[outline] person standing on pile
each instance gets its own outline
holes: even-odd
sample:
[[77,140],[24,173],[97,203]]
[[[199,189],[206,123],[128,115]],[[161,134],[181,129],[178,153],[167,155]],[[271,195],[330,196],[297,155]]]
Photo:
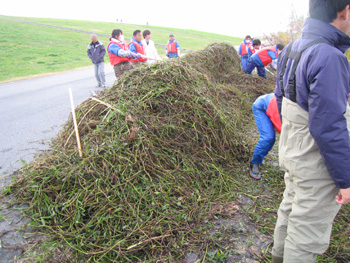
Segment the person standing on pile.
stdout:
[[144,56],[146,56],[144,44],[143,46],[142,42],[141,31],[139,30],[135,30],[133,33],[133,38],[132,36],[131,41],[128,46],[129,50],[134,53],[142,55],[141,56],[140,58],[132,59],[129,61],[131,62],[133,66],[139,67],[145,65],[145,63],[143,62],[147,61],[147,59],[141,57]]
[[245,73],[250,74],[251,74],[254,69],[257,68],[258,74],[261,78],[262,77],[266,79],[266,72],[265,67],[270,64],[272,63],[272,61],[277,59],[279,54],[283,49],[284,45],[280,44],[277,44],[277,45],[269,47],[264,48],[258,51],[254,54],[252,56],[249,60],[246,68]]
[[349,63],[344,53],[350,46],[350,39],[348,35],[350,31],[350,0],[309,0],[309,17],[305,22],[301,37],[287,47],[280,56],[278,63],[276,94],[278,105],[281,109],[282,123],[282,130],[279,145],[279,159],[281,168],[285,170],[285,182],[286,186],[282,202],[279,208],[274,237],[274,246],[272,252],[272,262],[277,263],[305,262],[310,263],[316,262],[317,256],[325,252],[329,245],[333,222],[341,206],[350,203],[350,138],[349,134],[350,120],[350,109],[348,103],[348,95],[350,91],[350,74]]
[[[151,31],[147,30],[143,31],[143,36],[142,45],[144,46],[145,52],[147,57],[158,59],[161,59],[158,54],[154,43],[151,39]],[[157,61],[148,59],[147,62],[151,64],[156,62]]]
[[281,121],[277,106],[276,97],[273,92],[259,97],[254,103],[252,109],[256,124],[259,131],[260,136],[259,141],[256,146],[253,155],[253,157],[250,163],[250,173],[251,177],[257,180],[261,180],[261,175],[259,169],[259,165],[262,165],[264,158],[272,148],[275,142],[275,129],[281,134]]
[[248,48],[252,45],[251,41],[252,39],[250,35],[247,35],[240,45],[238,51],[238,53],[241,57],[241,62],[242,70],[245,71],[247,66],[248,60]]
[[258,51],[262,49],[261,41],[258,39],[254,39],[251,46],[248,49],[248,62],[249,60],[253,54],[254,54]]
[[124,40],[124,38],[122,30],[118,29],[114,29],[112,32],[109,45],[108,45],[107,49],[111,65],[113,66],[116,78],[120,78],[124,73],[125,72],[131,70],[133,67],[129,61],[131,60],[129,59],[137,59],[141,58],[141,55],[130,52]]
[[94,66],[95,75],[98,85],[98,87],[105,87],[105,83],[106,83],[105,79],[104,62],[104,57],[106,53],[106,50],[102,42],[98,41],[96,34],[92,34],[91,37],[92,42],[88,45],[87,52],[88,56],[91,60]]
[[169,41],[167,42],[166,51],[166,56],[169,58],[175,58],[180,56],[180,46],[176,39],[175,39],[173,34],[170,34],[169,37]]

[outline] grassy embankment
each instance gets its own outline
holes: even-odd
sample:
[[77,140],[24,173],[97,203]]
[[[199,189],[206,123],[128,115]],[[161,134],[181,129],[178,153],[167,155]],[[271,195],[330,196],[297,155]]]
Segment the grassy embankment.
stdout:
[[[4,51],[0,58],[1,71],[0,72],[0,81],[3,81],[33,75],[64,71],[91,65],[90,61],[86,55],[86,49],[90,40],[88,34],[47,27],[42,26],[11,21],[0,19],[0,49]],[[198,50],[203,48],[212,42],[223,41],[235,44],[239,43],[240,39],[233,37],[192,30],[178,29],[153,26],[147,26],[101,22],[68,20],[36,18],[24,18],[22,17],[18,19],[76,29],[105,34],[109,35],[114,28],[121,28],[124,32],[125,38],[130,38],[135,29],[145,30],[149,28],[152,32],[152,38],[155,43],[165,44],[170,33],[175,34],[176,38],[179,42],[182,48],[193,50]],[[161,56],[165,56],[165,51],[163,47],[157,47],[158,52]],[[108,38],[100,37],[100,39],[106,46],[108,43]],[[106,63],[109,59],[106,55]]]

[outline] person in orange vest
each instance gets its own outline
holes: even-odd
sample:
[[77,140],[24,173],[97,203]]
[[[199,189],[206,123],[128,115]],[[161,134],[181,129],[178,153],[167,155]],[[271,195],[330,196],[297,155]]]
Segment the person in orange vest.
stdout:
[[144,65],[147,60],[146,58],[142,58],[142,56],[146,56],[145,48],[143,44],[142,43],[142,37],[141,30],[136,30],[133,32],[133,36],[130,41],[131,41],[128,46],[129,50],[130,51],[134,53],[142,55],[141,56],[141,58],[135,59],[131,59],[130,62],[135,66],[140,66]]
[[180,46],[179,44],[174,37],[174,36],[175,35],[171,34],[169,36],[169,41],[167,42],[166,51],[166,55],[168,58],[172,58],[179,57],[180,55]]
[[272,61],[277,59],[279,54],[283,49],[285,45],[279,44],[277,44],[277,45],[264,48],[263,49],[258,51],[254,54],[252,56],[249,60],[246,68],[245,73],[250,74],[256,68],[257,68],[258,74],[260,77],[266,78],[266,72],[265,67],[271,63],[272,63]]
[[243,71],[245,71],[248,61],[248,49],[252,44],[251,40],[252,40],[251,36],[249,35],[247,35],[240,45],[238,51],[238,53],[241,57],[241,64]]
[[261,174],[259,170],[259,165],[262,165],[264,158],[272,148],[275,142],[275,128],[280,134],[282,126],[281,121],[278,109],[276,97],[274,93],[270,93],[259,97],[254,103],[252,109],[256,124],[259,131],[260,137],[253,154],[253,157],[250,163],[250,176],[256,180],[261,180]]
[[254,39],[251,46],[248,49],[248,62],[250,58],[250,57],[258,51],[262,49],[261,41],[258,39]]
[[131,60],[129,59],[140,59],[142,55],[136,54],[134,53],[129,51],[126,43],[125,43],[123,34],[122,30],[118,29],[114,29],[111,35],[110,42],[107,47],[108,57],[109,55],[110,62],[114,69],[115,75],[117,79],[122,76],[125,72],[131,70],[133,67],[129,61]]

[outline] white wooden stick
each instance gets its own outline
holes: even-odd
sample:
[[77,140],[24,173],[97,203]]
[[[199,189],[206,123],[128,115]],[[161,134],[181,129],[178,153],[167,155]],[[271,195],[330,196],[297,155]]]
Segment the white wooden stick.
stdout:
[[148,57],[139,53],[137,53],[141,55],[141,57],[146,59],[158,61],[160,62],[164,60],[160,59]]
[[72,91],[70,87],[69,89],[70,101],[72,110],[72,114],[74,126],[76,137],[79,154],[79,157],[82,157],[83,155],[81,145],[79,133],[78,127],[76,119],[75,110],[74,104]]

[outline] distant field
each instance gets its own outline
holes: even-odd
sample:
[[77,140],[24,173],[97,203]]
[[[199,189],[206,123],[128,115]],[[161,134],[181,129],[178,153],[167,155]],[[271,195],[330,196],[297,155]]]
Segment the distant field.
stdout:
[[[32,75],[63,71],[90,65],[92,64],[86,55],[86,50],[87,46],[90,41],[88,34],[64,30],[0,19],[0,48],[2,51],[0,58],[0,81]],[[147,29],[151,30],[154,42],[160,44],[166,44],[169,34],[173,33],[183,49],[198,50],[203,48],[212,42],[225,41],[236,45],[242,41],[238,38],[192,30],[169,28],[154,26],[137,25],[114,23],[86,21],[36,18],[14,17],[18,19],[82,30],[105,34],[109,35],[114,28],[118,28],[122,29],[126,38],[130,38],[135,29],[143,30]],[[157,46],[158,52],[161,56],[165,56],[165,49]],[[100,39],[106,46],[108,43],[108,38],[100,37]],[[108,62],[108,57],[106,56],[106,62]]]

